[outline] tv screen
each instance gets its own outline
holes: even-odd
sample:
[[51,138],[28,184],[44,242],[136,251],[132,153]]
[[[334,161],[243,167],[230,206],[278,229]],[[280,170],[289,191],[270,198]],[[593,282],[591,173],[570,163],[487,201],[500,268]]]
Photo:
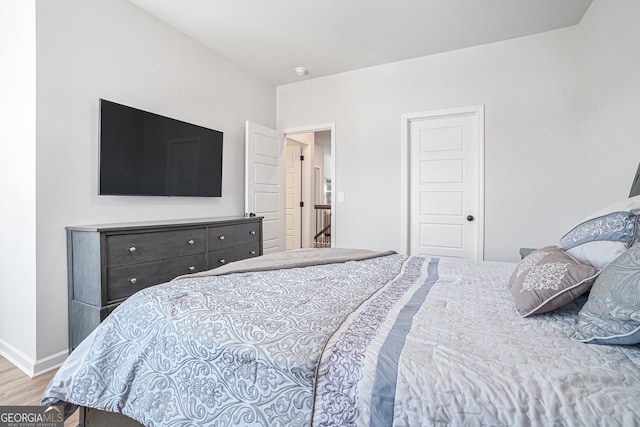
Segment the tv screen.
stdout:
[[100,99],[100,195],[186,196],[221,197],[222,179],[222,157],[223,133],[218,131],[155,114],[102,99]]

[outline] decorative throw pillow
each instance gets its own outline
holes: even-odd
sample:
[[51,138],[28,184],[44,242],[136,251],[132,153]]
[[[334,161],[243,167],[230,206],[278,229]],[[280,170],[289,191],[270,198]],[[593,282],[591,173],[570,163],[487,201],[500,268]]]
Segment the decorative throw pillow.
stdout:
[[511,288],[517,311],[523,317],[549,312],[570,302],[589,290],[600,271],[590,266],[581,264],[559,248],[553,246],[549,246],[534,251],[525,257],[514,271],[510,279]]
[[589,216],[583,221],[562,237],[558,246],[582,263],[587,264],[599,269],[603,268],[623,253],[626,249],[635,244],[639,240],[638,225],[640,221],[640,196],[636,196],[609,206]]
[[571,335],[573,339],[584,342],[600,344],[640,344],[640,245],[635,245],[624,253],[604,269],[593,285],[588,300],[579,313],[579,318],[576,332]]

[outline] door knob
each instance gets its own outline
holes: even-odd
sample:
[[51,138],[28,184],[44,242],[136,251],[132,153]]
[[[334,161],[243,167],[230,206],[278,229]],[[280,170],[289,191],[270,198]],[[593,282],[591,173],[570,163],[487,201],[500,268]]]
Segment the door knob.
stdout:
[[468,215],[466,218],[468,222],[469,221],[470,222],[474,220],[474,217],[472,215]]

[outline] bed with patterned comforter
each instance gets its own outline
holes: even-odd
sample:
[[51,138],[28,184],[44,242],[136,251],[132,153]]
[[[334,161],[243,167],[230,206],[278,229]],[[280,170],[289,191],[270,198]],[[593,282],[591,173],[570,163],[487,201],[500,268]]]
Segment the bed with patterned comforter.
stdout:
[[289,266],[262,256],[265,265],[278,265],[279,269],[246,268],[190,276],[140,291],[120,306],[73,352],[47,388],[42,401],[47,404],[66,404],[68,410],[81,406],[122,413],[146,426],[227,425],[291,426],[554,426],[631,426],[640,424],[640,347],[588,345],[569,339],[580,304],[572,303],[551,313],[526,319],[516,314],[508,280],[516,264],[402,256],[397,254],[360,254],[348,262],[338,250],[299,251],[297,257],[321,259]]

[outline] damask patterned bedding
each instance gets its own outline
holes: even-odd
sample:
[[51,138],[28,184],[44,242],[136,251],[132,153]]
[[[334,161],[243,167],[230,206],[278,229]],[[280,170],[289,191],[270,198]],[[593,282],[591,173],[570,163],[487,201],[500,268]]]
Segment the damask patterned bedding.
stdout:
[[[383,254],[358,260],[265,271],[248,271],[223,275],[189,277],[143,290],[124,302],[73,352],[44,393],[43,403],[86,406],[124,414],[146,426],[229,425],[289,426],[530,426],[628,426],[640,424],[640,349],[636,346],[591,346],[568,338],[577,319],[579,301],[538,317],[522,318],[515,311],[508,280],[516,264],[467,261]],[[322,249],[316,253],[330,254],[332,250]]]

